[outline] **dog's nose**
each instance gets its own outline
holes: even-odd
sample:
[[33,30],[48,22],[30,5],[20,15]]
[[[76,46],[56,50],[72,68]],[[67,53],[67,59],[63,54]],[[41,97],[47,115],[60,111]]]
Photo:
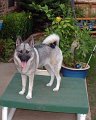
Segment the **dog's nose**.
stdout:
[[27,62],[30,58],[30,56],[26,55],[18,55],[19,59],[24,62]]

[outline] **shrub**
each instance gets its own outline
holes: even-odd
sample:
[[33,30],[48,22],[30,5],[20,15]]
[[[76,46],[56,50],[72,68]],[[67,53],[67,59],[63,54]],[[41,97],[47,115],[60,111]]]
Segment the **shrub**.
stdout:
[[11,58],[15,48],[15,42],[11,39],[1,39],[0,42],[0,61],[5,61],[6,62],[7,61]]
[[24,38],[28,37],[32,32],[32,20],[30,16],[32,15],[30,13],[20,12],[22,13],[13,12],[15,13],[10,13],[6,15],[5,14],[2,18],[4,22],[4,27],[2,31],[1,32],[1,36],[0,37],[6,39],[7,38],[16,39],[16,36],[19,35],[23,37]]
[[35,32],[40,31],[44,31],[44,30],[49,23],[50,25],[50,20],[49,20],[44,12],[44,11],[41,10],[40,7],[37,6],[43,6],[43,7],[47,5],[49,9],[51,9],[56,16],[60,15],[61,13],[62,15],[60,8],[59,9],[59,4],[64,4],[65,6],[66,7],[62,10],[65,12],[65,16],[69,15],[67,16],[69,16],[70,13],[68,12],[70,8],[71,10],[71,4],[70,0],[37,0],[39,1],[35,0],[18,0],[19,8],[22,10],[28,11],[32,12],[32,16],[34,21],[33,20],[34,24],[33,22],[34,28],[33,26]]
[[[87,55],[88,57],[91,53],[93,48],[93,46],[94,45],[92,39],[89,34],[89,32],[86,28],[82,30],[77,26],[75,26],[75,22],[74,19],[70,18],[64,17],[66,15],[63,13],[64,15],[56,16],[55,15],[52,11],[51,13],[50,10],[51,9],[47,9],[47,11],[47,13],[45,8],[44,6],[43,9],[48,17],[48,18],[53,20],[49,27],[46,28],[46,32],[48,35],[54,33],[58,34],[59,35],[61,40],[60,41],[60,47],[62,51],[63,57],[63,63],[68,66],[75,67],[77,63],[78,64],[81,64],[81,62],[87,62]],[[62,11],[63,12],[64,5],[62,4],[59,5]],[[46,6],[46,8],[49,8],[47,6]],[[49,11],[50,13],[49,15]]]

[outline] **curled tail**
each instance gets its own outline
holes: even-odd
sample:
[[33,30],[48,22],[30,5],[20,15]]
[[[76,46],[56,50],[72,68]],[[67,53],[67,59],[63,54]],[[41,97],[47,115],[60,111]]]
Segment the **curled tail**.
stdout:
[[60,46],[59,45],[60,37],[56,34],[52,34],[50,35],[46,38],[45,39],[43,42],[43,44],[46,44],[53,48],[55,48],[56,45]]

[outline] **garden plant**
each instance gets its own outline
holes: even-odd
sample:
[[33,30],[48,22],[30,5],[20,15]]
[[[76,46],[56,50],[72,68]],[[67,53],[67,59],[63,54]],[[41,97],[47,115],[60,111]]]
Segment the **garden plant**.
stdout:
[[75,21],[72,17],[72,14],[70,9],[66,12],[71,14],[67,14],[70,16],[66,16],[66,14],[64,10],[67,7],[63,4],[60,4],[59,6],[59,10],[62,14],[58,16],[54,14],[53,9],[51,9],[46,5],[42,7],[41,5],[36,5],[35,3],[31,3],[33,4],[29,5],[39,9],[40,10],[44,12],[45,12],[46,15],[50,21],[51,21],[49,25],[45,30],[45,34],[50,35],[48,34],[54,33],[58,34],[60,37],[60,47],[62,51],[63,55],[63,64],[70,67],[76,67],[76,64],[81,64],[82,67],[85,67],[85,64],[82,63],[86,63],[92,51],[94,44],[93,40],[92,39],[92,38],[89,33],[90,31],[87,29],[82,29],[82,30],[77,26],[76,25],[76,19]]

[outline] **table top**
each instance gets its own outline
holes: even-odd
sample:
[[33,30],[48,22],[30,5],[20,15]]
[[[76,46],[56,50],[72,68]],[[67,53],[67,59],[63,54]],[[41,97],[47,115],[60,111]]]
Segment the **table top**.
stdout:
[[[72,78],[62,77],[62,79],[60,89],[58,92],[54,92],[52,91],[56,84],[56,78],[54,84],[50,87],[46,87],[46,85],[49,81],[50,80],[50,76],[35,75],[34,81],[33,94],[33,98],[29,100],[26,99],[26,96],[27,92],[23,95],[19,95],[19,91],[21,90],[21,78],[19,73],[16,73],[11,81],[3,94],[0,98],[0,105],[3,106],[12,108],[16,108],[27,109],[43,111],[58,112],[73,113],[77,113],[84,114],[88,113],[89,106],[87,94],[86,87],[86,83],[85,79],[77,78]],[[27,87],[28,89],[28,84]]]

